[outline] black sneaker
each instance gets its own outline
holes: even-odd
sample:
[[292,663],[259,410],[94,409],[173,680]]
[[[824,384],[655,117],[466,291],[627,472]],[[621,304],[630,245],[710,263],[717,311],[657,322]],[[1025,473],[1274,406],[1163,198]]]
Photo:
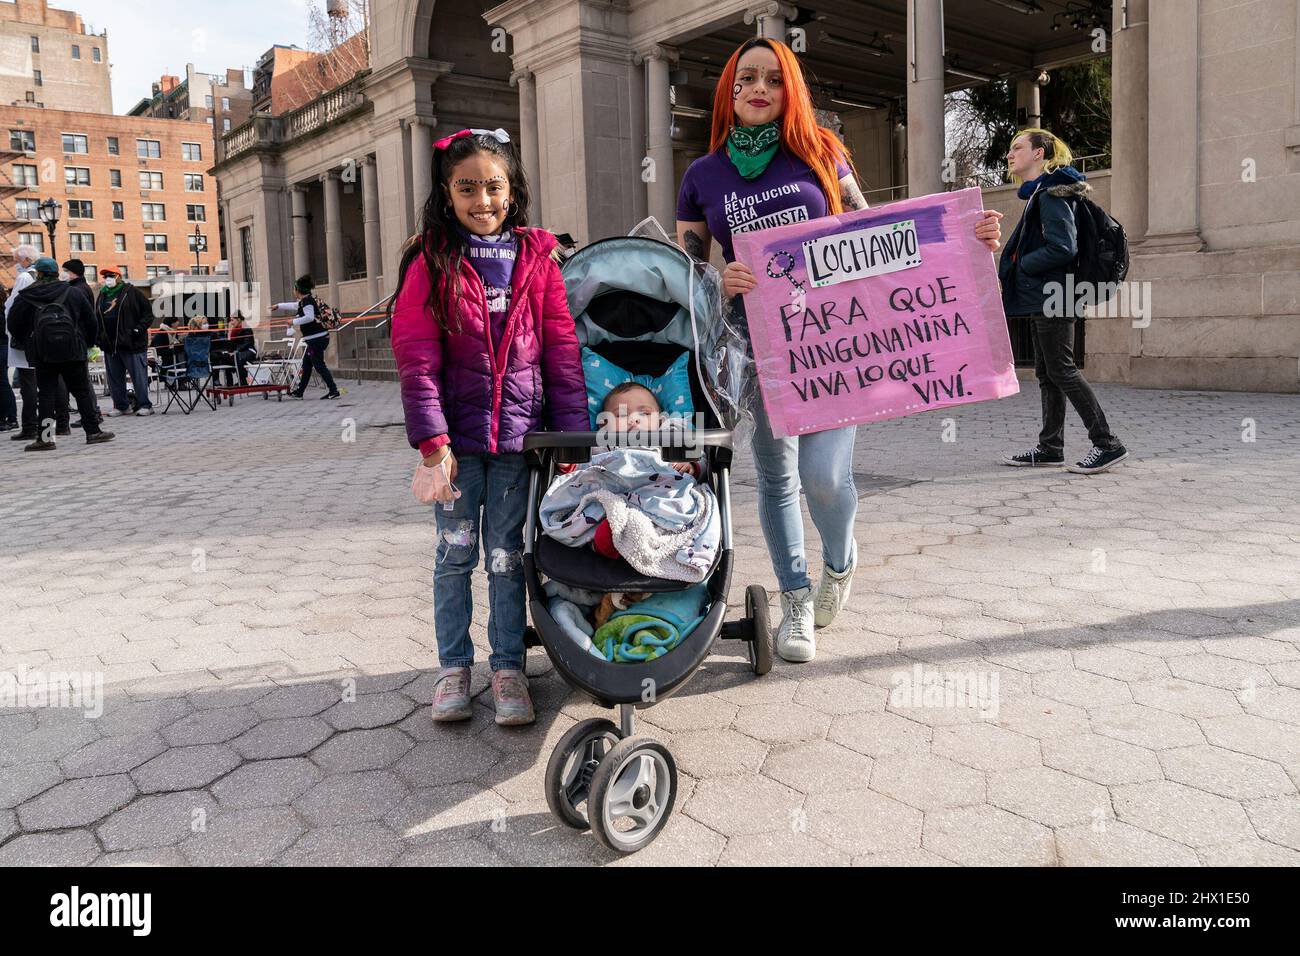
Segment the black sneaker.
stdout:
[[341,397],[341,393],[336,390],[321,396],[321,400],[333,399],[337,399]]
[[27,452],[53,450],[57,447],[55,441],[45,441],[38,438],[26,446],[23,451]]
[[302,393],[295,391],[291,391],[285,394],[289,397],[293,399],[301,400],[305,397]]
[[20,430],[17,434],[10,436],[10,441],[31,441],[37,438],[37,433],[23,430]]
[[1105,472],[1129,457],[1126,447],[1120,446],[1112,450],[1107,450],[1094,446],[1084,458],[1074,465],[1067,466],[1066,470],[1072,473],[1089,475]]
[[115,433],[106,431],[99,431],[87,435],[86,440],[86,444],[92,444],[103,443],[111,441],[115,438]]
[[1009,466],[1018,467],[1056,467],[1064,464],[1064,457],[1062,453],[1054,454],[1042,451],[1038,446],[1018,454],[1004,457],[1002,463]]

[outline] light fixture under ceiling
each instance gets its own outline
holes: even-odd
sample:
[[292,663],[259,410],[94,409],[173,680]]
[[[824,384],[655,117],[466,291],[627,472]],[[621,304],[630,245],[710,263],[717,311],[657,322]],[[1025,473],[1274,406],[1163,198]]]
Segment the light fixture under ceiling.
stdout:
[[989,0],[989,1],[1006,9],[1026,15],[1030,15],[1043,12],[1043,8],[1034,0]]

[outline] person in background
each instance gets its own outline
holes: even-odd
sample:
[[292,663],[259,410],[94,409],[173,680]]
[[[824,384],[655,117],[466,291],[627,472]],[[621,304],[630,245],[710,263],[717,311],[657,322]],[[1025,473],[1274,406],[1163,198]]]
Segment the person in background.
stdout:
[[[59,379],[63,380],[78,406],[88,445],[111,441],[114,434],[100,430],[98,412],[88,376],[86,352],[97,331],[94,313],[85,296],[71,288],[69,283],[58,279],[59,267],[51,257],[40,257],[34,264],[37,280],[20,294],[10,310],[8,323],[10,334],[21,341],[30,361],[34,364],[39,396],[39,420],[42,430],[54,424]],[[39,431],[24,451],[41,451],[55,449],[53,437]]]
[[60,279],[68,282],[70,287],[85,297],[87,301],[93,308],[95,300],[95,295],[85,278],[85,267],[82,260],[74,258],[66,261],[61,265]]
[[130,414],[126,383],[129,374],[134,390],[137,416],[153,415],[154,411],[149,394],[147,352],[152,315],[150,303],[138,287],[123,281],[117,269],[106,267],[100,270],[102,282],[98,298],[94,303],[98,329],[98,343],[104,354],[106,372],[114,408],[108,414],[113,417]]
[[[10,375],[8,367],[8,338],[5,322],[0,318],[0,431],[17,429],[17,402],[10,381]],[[0,309],[8,300],[11,291],[0,284]]]
[[[26,365],[17,367],[18,385],[22,405],[20,430],[10,438],[15,441],[30,441],[36,438],[38,433],[38,392],[35,371],[29,358]],[[5,305],[5,319],[6,323],[19,294],[35,282],[34,263],[41,253],[32,244],[21,244],[14,248],[13,255],[17,271],[17,276]],[[56,412],[57,434],[69,434],[69,412],[66,391],[61,388]],[[10,334],[10,348],[21,351],[23,347],[23,338]]]
[[230,317],[227,328],[227,337],[229,344],[229,351],[236,368],[238,383],[241,387],[248,385],[247,364],[255,360],[257,356],[253,329],[247,326],[241,313],[235,311]]
[[302,399],[310,381],[312,369],[316,368],[329,390],[321,399],[337,399],[341,395],[325,362],[325,354],[329,344],[329,330],[317,320],[317,301],[313,295],[314,283],[309,275],[304,275],[295,282],[295,302],[280,303],[272,307],[272,314],[278,311],[296,310],[298,316],[293,321],[304,341],[306,348],[300,379],[294,390],[289,393],[291,397]]

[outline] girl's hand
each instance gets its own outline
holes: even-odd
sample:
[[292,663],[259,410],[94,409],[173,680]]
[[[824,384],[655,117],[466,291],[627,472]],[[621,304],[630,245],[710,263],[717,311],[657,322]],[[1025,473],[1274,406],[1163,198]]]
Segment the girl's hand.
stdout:
[[756,287],[756,279],[749,267],[739,262],[731,262],[725,268],[722,275],[722,284],[724,293],[728,298],[751,291]]
[[445,460],[448,462],[447,469],[448,481],[454,481],[457,473],[457,463],[449,445],[445,445],[423,459],[423,464],[427,467],[436,467]]
[[1001,231],[1000,220],[1004,214],[993,210],[982,210],[980,219],[975,224],[975,234],[989,249],[991,253],[996,253],[1000,247],[1000,235]]

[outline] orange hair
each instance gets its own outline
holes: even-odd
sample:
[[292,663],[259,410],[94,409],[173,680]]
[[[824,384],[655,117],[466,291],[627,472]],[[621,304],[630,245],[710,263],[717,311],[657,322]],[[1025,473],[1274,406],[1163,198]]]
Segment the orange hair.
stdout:
[[757,38],[747,41],[734,52],[723,68],[715,90],[709,151],[716,151],[724,147],[734,122],[734,103],[732,97],[739,60],[744,53],[756,46],[765,46],[773,51],[778,61],[784,83],[784,104],[779,124],[782,145],[809,166],[816,177],[826,197],[829,215],[844,212],[835,162],[841,159],[853,170],[852,162],[846,146],[830,130],[817,125],[811,94],[798,59],[789,46],[778,40]]

